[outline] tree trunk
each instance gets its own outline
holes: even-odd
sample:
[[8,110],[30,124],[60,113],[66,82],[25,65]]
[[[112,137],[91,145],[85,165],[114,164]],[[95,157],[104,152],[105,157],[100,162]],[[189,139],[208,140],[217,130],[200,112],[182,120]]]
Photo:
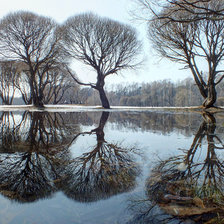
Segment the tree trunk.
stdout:
[[95,129],[90,132],[95,132],[97,137],[97,148],[99,151],[102,147],[103,143],[105,143],[106,142],[104,138],[105,134],[104,133],[104,127],[109,117],[110,112],[103,112],[100,119],[99,126]]
[[203,103],[203,107],[208,108],[213,107],[217,99],[217,93],[215,88],[215,84],[214,83],[210,84],[209,83],[208,90],[208,94],[207,99],[206,97]]
[[199,75],[201,74],[197,74],[197,73],[194,68],[191,62],[190,61],[188,62],[192,73],[196,84],[197,85],[201,95],[202,95],[203,98],[207,98],[207,90],[204,82],[204,85],[202,81],[201,82],[198,76]]
[[30,71],[30,78],[29,82],[31,94],[31,97],[33,105],[34,106],[38,108],[44,108],[43,100],[41,96],[38,96],[39,91],[37,89],[35,83],[35,73],[31,68]]
[[41,98],[35,95],[33,98],[33,105],[36,107],[40,108],[44,108],[44,105],[41,99],[39,99]]
[[101,102],[102,106],[106,109],[110,109],[110,105],[107,97],[103,87],[101,88],[97,88],[97,89],[99,92]]
[[97,82],[95,87],[93,87],[97,90],[98,90],[99,93],[102,106],[106,109],[110,109],[110,105],[108,99],[104,90],[105,80],[105,76],[100,70],[100,68],[97,72]]

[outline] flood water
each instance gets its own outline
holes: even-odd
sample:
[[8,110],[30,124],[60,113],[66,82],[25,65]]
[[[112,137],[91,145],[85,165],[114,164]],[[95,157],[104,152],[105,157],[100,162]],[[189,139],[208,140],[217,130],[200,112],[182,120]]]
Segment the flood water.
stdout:
[[224,157],[224,116],[219,114],[215,115],[194,113],[171,113],[146,111],[118,112],[120,111],[104,112],[88,111],[90,112],[62,112],[58,113],[38,112],[1,112],[0,130],[0,224],[7,224],[29,223],[36,224],[99,224],[178,223],[222,223],[224,215],[224,165],[223,161]]

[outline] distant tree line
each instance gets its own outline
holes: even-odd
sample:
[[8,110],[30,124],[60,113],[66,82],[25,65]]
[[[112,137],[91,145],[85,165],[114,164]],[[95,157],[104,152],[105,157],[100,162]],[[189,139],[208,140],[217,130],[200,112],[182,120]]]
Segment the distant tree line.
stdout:
[[[175,83],[169,80],[156,81],[148,83],[135,83],[123,85],[121,84],[113,85],[107,88],[106,93],[110,102],[114,106],[145,106],[160,107],[181,106],[179,107],[188,106],[199,106],[203,99],[193,79],[188,78],[186,79]],[[88,88],[82,88],[79,93],[79,102],[88,105],[100,105],[100,100],[98,96],[92,89]],[[221,83],[217,89],[218,95],[218,99],[216,103],[217,106],[224,106],[224,84]]]

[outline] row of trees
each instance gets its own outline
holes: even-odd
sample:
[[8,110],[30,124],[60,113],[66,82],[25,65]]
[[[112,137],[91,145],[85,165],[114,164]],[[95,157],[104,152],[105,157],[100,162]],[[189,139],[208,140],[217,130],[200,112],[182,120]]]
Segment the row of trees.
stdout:
[[[200,105],[203,99],[193,79],[188,78],[186,79],[175,83],[169,80],[156,81],[148,83],[134,83],[122,85],[123,84],[111,85],[110,87],[106,88],[105,92],[111,105],[116,106],[141,106],[164,107],[175,106],[179,107],[190,106],[195,106]],[[99,96],[94,89],[87,87],[83,88],[79,88],[79,86],[74,84],[74,86],[69,83],[71,82],[66,82],[63,86],[58,85],[57,91],[52,91],[57,89],[56,88],[49,90],[45,96],[44,94],[44,104],[72,104],[95,105],[100,105],[101,101]],[[7,97],[7,93],[0,95],[3,104],[24,104],[24,99],[20,98]],[[215,106],[224,106],[224,83],[220,83],[217,89],[217,101]],[[25,88],[23,95],[30,95],[26,92]],[[8,91],[8,88],[5,88],[4,91]],[[51,84],[52,88],[55,85]]]
[[[59,91],[65,91],[65,83],[71,83],[70,77],[79,84],[91,87],[98,90],[103,107],[109,108],[110,106],[104,91],[105,78],[109,75],[117,73],[121,70],[129,68],[133,68],[140,62],[137,60],[141,45],[137,39],[135,30],[130,27],[108,19],[102,18],[90,13],[72,17],[67,20],[64,24],[60,26],[51,19],[28,12],[20,12],[12,13],[8,15],[0,21],[0,48],[2,81],[2,92],[6,97],[13,96],[15,87],[19,90],[26,104],[32,104],[38,107],[43,107],[45,102],[49,102],[53,98],[58,101],[56,96]],[[79,60],[97,72],[97,79],[96,83],[84,83],[79,81],[76,76],[75,72],[71,70],[69,66],[73,59]],[[11,101],[2,97],[7,104]]]
[[[30,82],[30,77],[29,72],[23,69],[25,65],[21,62],[9,61],[0,61],[0,97],[2,104],[9,105],[14,104],[14,98],[19,94],[22,99],[24,104],[32,104],[33,99],[31,91]],[[33,90],[43,104],[47,104],[51,103],[56,104],[63,101],[67,94],[74,92],[71,96],[75,97],[74,93],[78,91],[79,87],[76,83],[72,82],[71,76],[60,68],[55,68],[50,70],[43,74],[37,73],[35,81],[33,86]]]
[[109,98],[114,105],[135,106],[151,106],[160,107],[167,106],[165,107],[174,106],[186,106],[199,105],[202,100],[196,85],[192,79],[187,79],[178,83],[174,83],[168,80],[159,81],[155,81],[150,83],[145,83],[139,84],[135,83],[125,87],[121,88],[117,88],[107,94]]
[[[17,88],[21,93],[25,103],[39,107],[43,107],[46,102],[60,102],[60,97],[66,89],[64,83],[72,83],[70,79],[81,85],[90,87],[98,91],[103,108],[111,108],[105,92],[105,81],[107,76],[118,73],[125,69],[135,69],[141,62],[140,56],[141,44],[137,38],[136,31],[131,27],[109,19],[99,17],[90,13],[80,15],[69,18],[65,23],[59,26],[51,19],[28,12],[17,12],[8,15],[0,21],[0,51],[1,69],[6,75],[2,76],[3,90],[1,94],[5,102],[11,104],[9,96],[13,96],[12,86]],[[149,38],[159,55],[184,65],[184,69],[190,69],[200,93],[204,99],[203,108],[213,107],[217,99],[217,86],[224,78],[223,71],[221,67],[224,56],[224,41],[223,37],[224,25],[223,15],[224,5],[224,0],[162,0],[158,1],[148,0],[135,0],[147,13],[148,28]],[[96,75],[96,82],[94,83],[80,81],[70,67],[73,59],[80,61],[95,71]],[[2,95],[5,90],[5,97]]]
[[[122,85],[123,84],[112,85],[106,89],[106,93],[110,102],[114,106],[150,106],[157,107],[182,106],[180,107],[189,106],[195,106],[199,105],[203,100],[198,88],[193,79],[188,78],[186,79],[175,83],[169,80],[156,81],[148,83],[134,83]],[[88,88],[84,88],[79,91],[76,100],[81,103],[87,105],[99,105],[100,101],[99,96],[92,89]],[[215,106],[224,106],[224,88],[223,83],[220,83],[217,89],[217,101]],[[65,100],[68,102],[70,100]]]

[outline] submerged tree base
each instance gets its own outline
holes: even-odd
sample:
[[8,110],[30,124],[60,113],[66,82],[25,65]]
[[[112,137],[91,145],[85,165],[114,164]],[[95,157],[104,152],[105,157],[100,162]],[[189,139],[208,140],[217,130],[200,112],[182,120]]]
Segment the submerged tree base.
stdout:
[[204,106],[201,107],[203,111],[212,113],[223,112],[224,112],[224,108],[222,107],[210,106],[212,107],[202,107]]
[[37,105],[33,105],[33,107],[39,109],[44,110],[45,108],[44,104],[39,104]]

